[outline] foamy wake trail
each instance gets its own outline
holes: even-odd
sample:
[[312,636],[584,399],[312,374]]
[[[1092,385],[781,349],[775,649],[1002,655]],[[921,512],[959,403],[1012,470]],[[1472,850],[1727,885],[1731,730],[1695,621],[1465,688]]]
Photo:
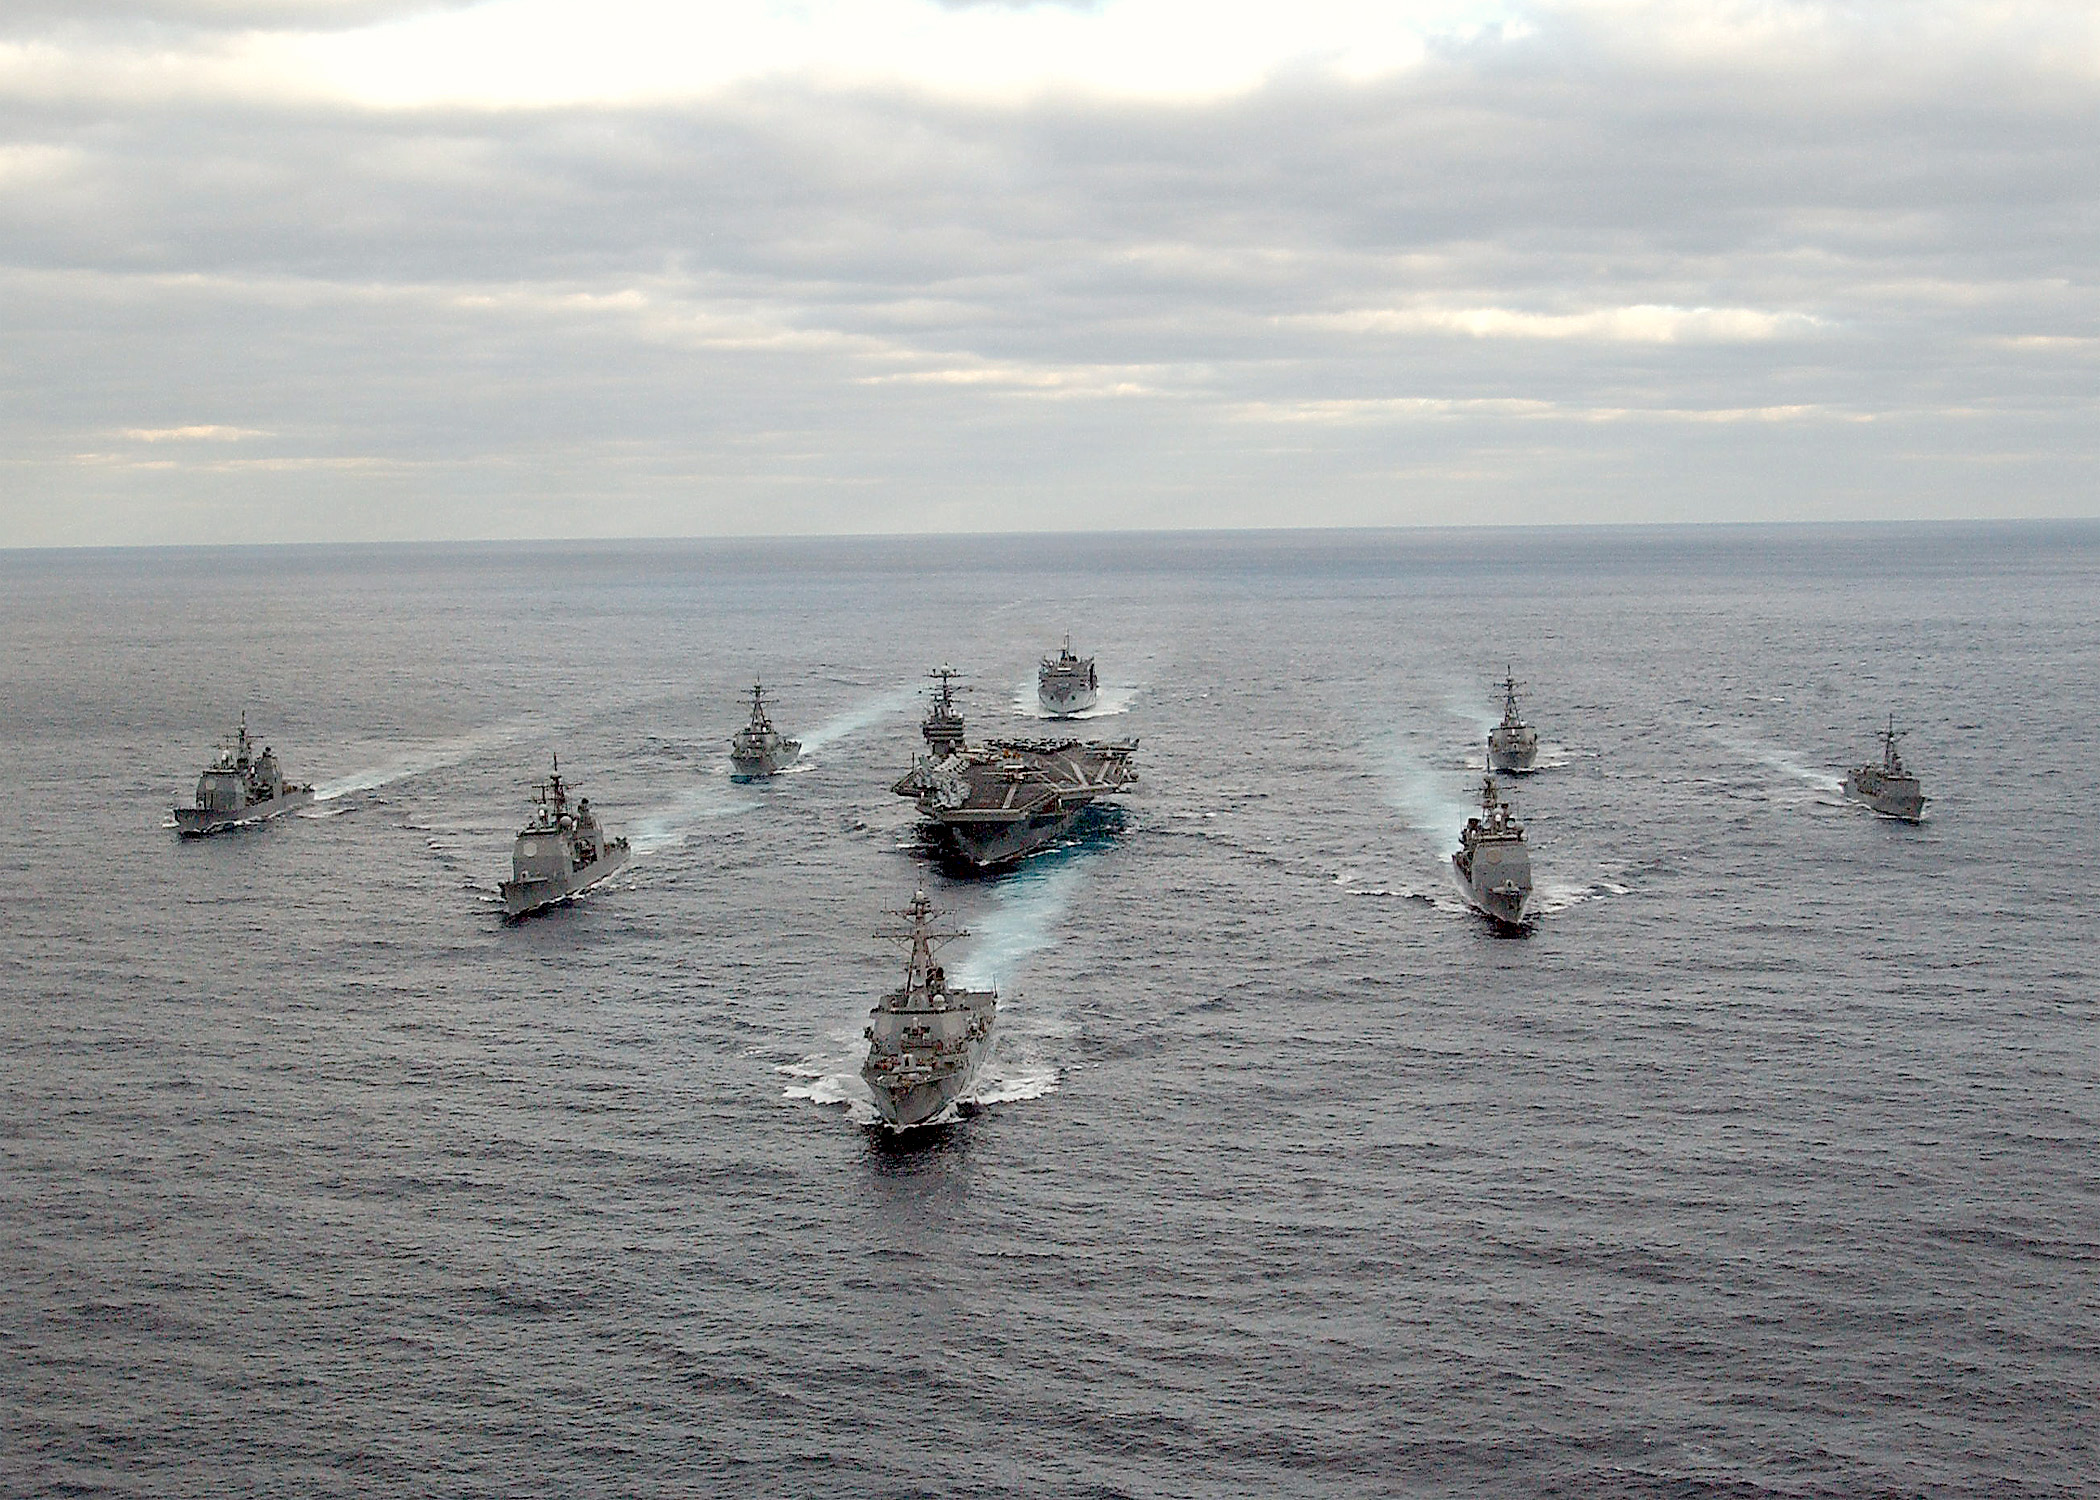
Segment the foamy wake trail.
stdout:
[[1423,753],[1406,740],[1394,738],[1377,749],[1382,761],[1381,769],[1390,804],[1402,812],[1417,831],[1436,841],[1455,841],[1467,818],[1475,814],[1473,805],[1456,795],[1451,774],[1437,769]]
[[918,684],[908,682],[897,686],[866,702],[836,716],[801,736],[804,755],[814,755],[865,730],[881,720],[900,711],[913,702],[918,693]]
[[474,756],[546,730],[546,724],[518,718],[436,743],[375,766],[318,784],[315,790],[316,801],[326,801],[354,792],[375,789],[403,779],[458,764]]
[[636,855],[650,854],[682,842],[701,826],[715,820],[738,815],[756,809],[761,804],[755,796],[735,792],[722,785],[704,784],[687,789],[673,804],[654,809],[635,820],[629,837]]
[[1843,781],[1829,773],[1808,768],[1784,751],[1750,738],[1735,737],[1708,730],[1710,738],[1733,752],[1823,792],[1834,794],[1842,791]]
[[855,1125],[875,1125],[882,1119],[859,1072],[866,1044],[857,1031],[842,1030],[831,1033],[828,1040],[834,1045],[828,1050],[775,1069],[790,1081],[783,1090],[783,1098],[844,1108]]
[[1052,864],[1025,869],[994,888],[992,910],[973,924],[972,940],[952,965],[959,980],[970,985],[1001,985],[1016,971],[1022,960],[1050,945],[1072,894],[1083,877],[1084,866],[1081,858],[1070,858]]
[[1447,712],[1459,719],[1475,726],[1481,739],[1500,722],[1500,711],[1489,707],[1485,701],[1471,694],[1454,691],[1445,696],[1444,705]]
[[1536,884],[1529,910],[1534,914],[1550,914],[1560,912],[1583,902],[1627,894],[1630,888],[1603,878],[1586,883],[1556,880],[1541,881]]
[[[1095,706],[1081,713],[1063,716],[1055,722],[1082,721],[1123,714],[1143,690],[1144,684],[1105,684],[1100,687]],[[1052,720],[1053,716],[1041,706],[1036,682],[1030,680],[1017,687],[1011,710],[1018,716],[1042,720]]]

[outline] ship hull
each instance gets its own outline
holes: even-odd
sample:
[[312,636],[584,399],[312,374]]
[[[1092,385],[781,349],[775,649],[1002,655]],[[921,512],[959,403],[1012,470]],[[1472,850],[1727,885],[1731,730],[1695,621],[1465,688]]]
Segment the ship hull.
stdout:
[[630,861],[631,853],[625,846],[615,846],[591,863],[579,868],[566,877],[503,881],[500,888],[507,919],[515,920],[576,897],[615,873]]
[[800,744],[792,741],[785,743],[779,751],[752,755],[732,754],[732,781],[746,782],[768,778],[797,762],[800,755]]
[[988,1045],[973,1048],[970,1060],[965,1067],[941,1078],[903,1087],[894,1087],[868,1078],[870,1093],[883,1123],[893,1129],[909,1129],[932,1122],[969,1093]]
[[1899,782],[1892,786],[1884,783],[1878,775],[1865,775],[1856,770],[1847,777],[1844,787],[1846,796],[1862,803],[1878,815],[1894,820],[1914,823],[1921,822],[1923,806],[1928,799],[1923,796],[1915,782]]
[[1522,774],[1534,770],[1539,748],[1535,736],[1529,739],[1513,736],[1504,736],[1499,731],[1489,735],[1487,750],[1489,768],[1494,772]]
[[1001,822],[934,819],[924,826],[929,841],[941,855],[977,870],[991,870],[1014,864],[1060,840],[1077,823],[1087,803],[1057,811],[1039,812],[1017,820]]
[[1084,713],[1095,707],[1099,700],[1098,689],[1089,687],[1068,687],[1046,683],[1039,686],[1038,699],[1040,707],[1049,715],[1056,718],[1069,717]]
[[1528,854],[1485,850],[1469,866],[1462,853],[1453,855],[1452,867],[1461,891],[1470,906],[1504,932],[1522,931],[1527,923],[1525,910],[1532,893]]
[[230,829],[262,822],[313,804],[316,794],[309,788],[303,788],[238,810],[217,811],[192,807],[176,807],[172,809],[177,832],[183,838],[203,837]]

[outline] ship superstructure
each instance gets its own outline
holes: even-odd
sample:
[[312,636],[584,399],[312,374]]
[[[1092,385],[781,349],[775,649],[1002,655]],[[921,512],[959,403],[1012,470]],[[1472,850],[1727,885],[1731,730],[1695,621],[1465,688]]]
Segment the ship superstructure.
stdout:
[[1510,805],[1502,799],[1492,775],[1483,780],[1480,816],[1470,817],[1461,833],[1461,847],[1451,856],[1454,870],[1468,901],[1505,931],[1523,927],[1525,906],[1532,892],[1532,874],[1523,829]]
[[1518,707],[1517,694],[1519,686],[1510,672],[1500,686],[1504,697],[1504,709],[1501,721],[1490,730],[1487,739],[1488,768],[1491,772],[1524,773],[1533,769],[1538,754],[1539,740],[1536,729],[1523,721]]
[[901,984],[878,1001],[864,1034],[870,1047],[861,1074],[885,1123],[900,1130],[934,1121],[967,1092],[990,1048],[996,1012],[997,990],[975,990],[951,986],[934,949],[967,933],[963,930],[937,931],[932,922],[944,914],[921,891],[897,914],[909,923],[904,930],[887,934],[907,947],[907,968]]
[[1879,764],[1871,762],[1855,767],[1846,777],[1844,788],[1847,795],[1864,802],[1877,813],[1891,818],[1915,823],[1921,820],[1923,806],[1929,799],[1923,795],[1918,777],[1904,766],[1896,745],[1903,732],[1895,730],[1892,714],[1886,729],[1876,734],[1884,752]]
[[513,878],[500,884],[506,917],[514,919],[582,893],[623,866],[630,857],[629,840],[614,836],[600,823],[587,797],[571,802],[570,787],[559,772],[558,754],[549,778],[535,787],[534,809],[526,825],[517,833],[513,853]]
[[223,742],[216,756],[199,777],[192,806],[172,808],[174,823],[181,836],[194,837],[264,820],[314,802],[314,787],[286,782],[273,750],[266,745],[258,753],[246,727],[244,711],[235,732]]
[[736,732],[731,742],[732,780],[745,781],[765,778],[794,763],[801,756],[801,742],[781,735],[772,724],[765,708],[762,684],[754,683],[751,696],[751,711],[748,723]]
[[1067,634],[1057,655],[1042,657],[1038,677],[1038,702],[1051,717],[1070,717],[1091,710],[1098,701],[1098,681],[1093,657],[1082,658],[1074,654]]
[[1130,763],[1139,743],[1134,739],[1104,742],[1073,739],[999,739],[968,746],[954,685],[960,673],[943,666],[930,674],[938,685],[921,730],[927,749],[892,791],[916,801],[930,842],[939,852],[980,870],[1015,862],[1061,837],[1093,801],[1125,791],[1138,777]]

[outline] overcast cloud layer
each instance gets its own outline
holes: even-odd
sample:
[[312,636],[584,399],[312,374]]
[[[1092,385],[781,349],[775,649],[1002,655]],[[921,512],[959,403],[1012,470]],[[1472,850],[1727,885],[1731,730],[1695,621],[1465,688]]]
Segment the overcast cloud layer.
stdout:
[[0,544],[969,529],[2100,514],[2100,21],[2086,4],[1558,3],[1020,4],[887,0],[728,5],[666,0],[433,4],[404,0],[15,0],[0,12]]

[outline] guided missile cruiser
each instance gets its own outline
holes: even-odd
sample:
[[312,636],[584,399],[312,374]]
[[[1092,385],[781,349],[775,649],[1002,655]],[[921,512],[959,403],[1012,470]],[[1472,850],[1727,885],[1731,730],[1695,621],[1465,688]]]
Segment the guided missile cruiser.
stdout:
[[1468,901],[1504,931],[1514,931],[1523,928],[1525,906],[1532,892],[1532,873],[1522,828],[1509,804],[1502,800],[1492,775],[1483,779],[1480,816],[1469,818],[1461,834],[1461,846],[1452,856],[1452,865]]
[[312,803],[316,797],[312,786],[285,782],[273,750],[266,746],[257,754],[242,714],[236,732],[223,743],[215,759],[204,769],[197,784],[193,806],[172,808],[175,825],[181,837],[197,837],[265,820]]
[[568,785],[560,775],[557,755],[549,778],[535,787],[535,805],[528,823],[517,833],[513,853],[513,878],[499,884],[507,919],[516,919],[578,895],[617,871],[630,857],[629,840],[611,835],[600,823],[586,797],[571,805]]

